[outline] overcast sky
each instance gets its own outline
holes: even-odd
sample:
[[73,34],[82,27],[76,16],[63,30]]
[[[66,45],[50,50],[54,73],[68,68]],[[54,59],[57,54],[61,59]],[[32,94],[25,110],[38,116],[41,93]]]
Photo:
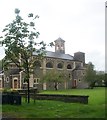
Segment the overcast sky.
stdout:
[[[86,61],[87,64],[90,60],[95,66],[95,70],[105,70],[105,0],[1,0],[0,3],[0,16],[1,14],[0,21],[0,34],[5,25],[6,25],[11,22],[14,18],[15,17],[14,10],[16,8],[20,8],[22,17],[27,15],[27,14],[32,12],[33,13],[40,16],[40,17],[37,21],[36,27],[37,29],[40,33],[39,39],[37,40],[42,40],[48,43],[53,41],[60,37],[64,40],[65,40],[65,50],[66,54],[69,54],[74,55],[74,53],[80,51],[85,53]],[[1,60],[4,56],[4,52],[3,48],[0,47],[0,58]],[[52,48],[47,48],[47,50],[49,50],[54,51],[54,47]]]

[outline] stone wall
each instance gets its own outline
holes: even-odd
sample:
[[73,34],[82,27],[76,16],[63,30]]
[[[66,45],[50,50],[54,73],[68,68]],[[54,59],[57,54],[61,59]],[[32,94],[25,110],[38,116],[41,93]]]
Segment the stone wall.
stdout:
[[36,94],[36,98],[34,99],[39,100],[53,100],[66,102],[73,103],[79,103],[88,104],[88,97],[90,96],[73,95],[60,95],[56,94],[58,95],[54,94]]

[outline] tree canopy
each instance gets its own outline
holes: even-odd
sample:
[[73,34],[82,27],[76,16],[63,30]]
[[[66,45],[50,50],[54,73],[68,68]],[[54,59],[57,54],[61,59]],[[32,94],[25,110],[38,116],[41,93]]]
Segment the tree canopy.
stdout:
[[[24,20],[20,15],[20,11],[19,9],[15,9],[15,18],[12,22],[5,26],[5,27],[2,32],[3,32],[3,36],[0,37],[0,38],[2,45],[5,49],[5,55],[6,55],[3,61],[4,69],[7,69],[10,62],[15,63],[15,64],[19,69],[25,73],[25,78],[28,83],[28,92],[29,90],[29,82],[30,74],[31,74],[33,69],[34,61],[32,56],[35,51],[36,54],[38,59],[41,59],[45,53],[46,45],[47,44],[43,42],[45,41],[38,41],[37,39],[40,34],[36,29],[35,26],[36,23],[35,22],[38,17],[39,19],[39,16],[37,14],[35,17],[33,13],[29,13],[28,16],[28,20]],[[49,44],[52,46],[52,43]],[[28,101],[29,103],[29,98]],[[26,22],[27,21],[29,22]]]
[[[35,19],[40,17],[37,15],[35,16],[31,13],[28,15],[29,23],[25,22],[25,20],[18,14],[20,14],[20,10],[19,9],[15,9],[15,13],[16,15],[15,20],[11,21],[13,22],[6,25],[2,32],[4,33],[4,36],[1,36],[2,40],[2,43],[5,48],[5,52],[6,56],[5,57],[5,62],[3,63],[9,62],[7,61],[13,62],[15,63],[17,67],[22,68],[22,66],[26,73],[27,72],[28,72],[26,68],[27,63],[28,65],[29,66],[33,66],[31,65],[33,62],[31,58],[34,51],[35,51],[39,54],[37,55],[40,56],[44,54],[44,52],[46,44],[42,41],[38,42],[36,39],[39,35],[40,34],[35,28]],[[37,46],[39,46],[39,49],[36,49]],[[21,61],[22,64],[20,64],[20,59]]]
[[105,77],[104,82],[106,88],[107,86],[107,73],[105,73]]
[[96,71],[94,69],[94,65],[90,62],[89,62],[86,69],[86,73],[84,77],[84,80],[88,82],[89,83],[89,87],[92,88],[93,88],[96,81]]
[[104,86],[105,77],[105,73],[99,73],[101,72],[97,73],[96,74],[96,86]]
[[42,79],[43,79],[43,82],[50,82],[54,84],[55,91],[56,90],[58,89],[58,84],[64,82],[64,81],[69,79],[66,74],[67,73],[62,72],[59,72],[54,70],[51,70],[49,71],[44,75]]

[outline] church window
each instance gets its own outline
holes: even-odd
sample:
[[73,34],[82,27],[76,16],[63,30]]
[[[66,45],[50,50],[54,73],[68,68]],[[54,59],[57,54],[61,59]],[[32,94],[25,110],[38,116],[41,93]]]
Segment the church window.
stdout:
[[69,77],[70,79],[71,75],[69,72]]
[[61,68],[63,68],[63,64],[62,63],[58,63],[57,68],[63,69]]
[[40,72],[41,65],[40,61],[36,61],[34,62],[34,66],[33,70],[34,74],[38,75]]
[[35,61],[34,64],[35,67],[41,67],[41,65],[40,61]]
[[80,78],[78,81],[81,82]]
[[35,78],[34,80],[34,84],[39,84],[39,82],[40,78]]
[[67,66],[67,69],[72,69],[71,65],[69,63]]
[[9,83],[9,77],[7,77],[6,80],[7,83]]
[[57,47],[57,51],[59,48],[59,44]]
[[53,64],[50,62],[49,61],[46,65],[47,68],[53,68]]
[[62,51],[64,49],[62,44],[61,47]]

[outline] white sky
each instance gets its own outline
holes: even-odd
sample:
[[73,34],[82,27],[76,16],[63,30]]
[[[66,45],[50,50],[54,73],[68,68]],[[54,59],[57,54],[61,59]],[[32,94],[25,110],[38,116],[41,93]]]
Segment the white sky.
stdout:
[[[42,40],[48,43],[53,41],[60,37],[66,41],[65,44],[65,48],[66,54],[69,54],[74,55],[74,53],[80,51],[85,53],[86,59],[86,64],[90,61],[95,65],[95,69],[98,70],[105,70],[105,0],[1,0],[0,3],[0,13],[1,17],[0,22],[0,34],[5,25],[6,25],[11,22],[14,18],[15,17],[14,10],[16,8],[20,8],[22,17],[28,15],[28,13],[34,13],[35,15],[39,15],[40,17],[37,21],[36,29],[41,33],[38,40]],[[3,48],[0,47],[0,58],[1,60],[4,56],[4,52]],[[52,48],[47,48],[47,50],[49,50],[54,51],[54,47]]]

